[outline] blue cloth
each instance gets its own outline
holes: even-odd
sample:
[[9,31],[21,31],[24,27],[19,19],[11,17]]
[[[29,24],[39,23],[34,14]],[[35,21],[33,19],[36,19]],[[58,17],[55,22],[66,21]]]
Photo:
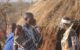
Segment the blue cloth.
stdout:
[[6,41],[6,46],[5,44],[4,50],[13,50],[13,46],[14,40],[14,33],[10,33]]

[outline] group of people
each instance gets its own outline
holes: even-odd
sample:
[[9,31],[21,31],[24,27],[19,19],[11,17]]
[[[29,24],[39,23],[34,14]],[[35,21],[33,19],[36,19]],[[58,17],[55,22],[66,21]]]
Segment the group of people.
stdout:
[[8,25],[7,32],[7,38],[6,43],[4,47],[4,50],[37,50],[39,47],[42,40],[42,37],[41,36],[39,27],[36,25],[36,21],[33,14],[30,12],[26,12],[24,17],[23,17],[25,22],[24,23],[21,27],[21,25],[17,25],[16,23],[11,23],[13,24]]
[[79,21],[71,19],[72,18],[67,17],[63,17],[61,20],[60,24],[57,30],[58,30],[57,33],[57,39],[56,46],[56,50],[79,50],[79,38],[80,26]]
[[[42,36],[41,36],[39,27],[37,27],[36,22],[36,21],[33,14],[29,12],[25,13],[24,19],[25,23],[24,21],[25,25],[24,23],[23,26],[19,25],[16,25],[16,23],[13,23],[9,25],[7,31],[8,29],[7,34],[7,38],[6,43],[4,49],[5,50],[38,50],[38,49],[40,45],[42,40]],[[78,26],[79,23],[76,24],[76,22],[68,17],[63,17],[61,20],[60,24],[58,28],[57,36],[56,49],[57,50],[79,50],[79,41],[78,34],[80,30],[80,28]]]

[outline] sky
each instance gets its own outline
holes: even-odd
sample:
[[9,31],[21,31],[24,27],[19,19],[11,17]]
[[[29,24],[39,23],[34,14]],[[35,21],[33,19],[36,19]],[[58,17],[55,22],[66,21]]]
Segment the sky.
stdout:
[[[10,0],[10,2],[18,2],[20,0]],[[31,2],[32,0],[22,0],[25,2]],[[0,2],[6,2],[8,0],[0,0]],[[34,0],[33,1],[37,1],[38,0]]]

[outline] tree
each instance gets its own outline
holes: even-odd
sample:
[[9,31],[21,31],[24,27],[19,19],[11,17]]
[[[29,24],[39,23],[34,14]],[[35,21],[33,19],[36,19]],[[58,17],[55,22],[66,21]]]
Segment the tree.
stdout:
[[[0,27],[4,27],[0,29],[4,29],[2,30],[6,31],[7,25],[7,12],[8,8],[10,5],[8,2],[11,0],[6,0],[6,2],[5,3],[1,3],[0,8],[0,17],[2,20],[1,24],[2,26]],[[1,1],[2,1],[3,0],[1,0]]]

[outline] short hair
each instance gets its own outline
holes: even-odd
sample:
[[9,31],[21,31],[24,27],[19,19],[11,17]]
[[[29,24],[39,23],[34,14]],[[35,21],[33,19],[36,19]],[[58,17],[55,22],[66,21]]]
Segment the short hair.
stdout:
[[16,27],[16,23],[12,23],[11,26],[12,32],[14,32]]
[[72,20],[68,17],[67,16],[63,17],[63,19],[68,20]]
[[71,24],[72,23],[72,19],[71,19],[68,17],[64,17],[61,19],[61,23],[66,24]]
[[17,25],[16,28],[21,31],[22,30],[22,26],[21,25]]
[[34,17],[33,13],[29,12],[26,12],[24,18],[28,18],[27,17],[31,19],[35,18]]

